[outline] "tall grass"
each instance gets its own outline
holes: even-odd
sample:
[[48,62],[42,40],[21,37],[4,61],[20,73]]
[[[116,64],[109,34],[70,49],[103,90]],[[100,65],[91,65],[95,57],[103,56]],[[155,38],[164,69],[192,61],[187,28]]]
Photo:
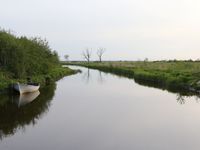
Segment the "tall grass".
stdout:
[[74,64],[85,66],[91,68],[98,69],[107,72],[109,72],[128,77],[133,78],[139,82],[143,81],[141,82],[149,83],[150,85],[155,84],[160,87],[162,87],[168,89],[173,89],[188,90],[192,89],[196,91],[200,90],[200,83],[199,85],[200,77],[200,62],[178,61],[171,62],[167,61],[148,62],[136,61],[138,62],[125,61],[127,62],[122,62],[116,61],[118,62],[105,62],[99,63],[95,62],[91,63],[86,63],[82,62],[76,63],[71,63]]

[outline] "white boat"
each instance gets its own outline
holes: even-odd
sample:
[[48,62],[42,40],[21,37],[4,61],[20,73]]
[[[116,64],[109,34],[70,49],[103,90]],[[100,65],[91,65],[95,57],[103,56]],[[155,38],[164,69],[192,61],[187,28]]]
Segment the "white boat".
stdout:
[[17,83],[18,84],[14,84],[14,89],[20,93],[20,94],[33,92],[38,91],[39,87],[40,89],[40,84],[31,83],[27,84],[23,84]]

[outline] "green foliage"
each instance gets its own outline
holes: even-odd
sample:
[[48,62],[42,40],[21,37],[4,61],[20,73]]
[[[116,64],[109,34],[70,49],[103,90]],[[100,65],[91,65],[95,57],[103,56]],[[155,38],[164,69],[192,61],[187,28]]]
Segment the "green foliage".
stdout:
[[48,45],[47,41],[40,38],[33,38],[29,39],[26,37],[17,37],[14,35],[6,31],[2,30],[0,32],[0,68],[12,73],[12,77],[17,78],[23,78],[29,76],[34,76],[40,74],[46,74],[50,72],[52,68],[56,67],[59,63],[58,56],[56,52],[52,52]]
[[47,41],[40,38],[28,38],[24,36],[22,37],[18,37],[14,35],[9,32],[2,30],[0,30],[0,93],[4,89],[8,88],[9,85],[18,82],[26,82],[26,77],[31,77],[33,82],[38,82],[42,85],[44,85],[48,77],[49,81],[54,81],[64,76],[72,74],[76,72],[68,68],[62,68],[58,58],[58,54],[54,51],[52,51],[48,45]]

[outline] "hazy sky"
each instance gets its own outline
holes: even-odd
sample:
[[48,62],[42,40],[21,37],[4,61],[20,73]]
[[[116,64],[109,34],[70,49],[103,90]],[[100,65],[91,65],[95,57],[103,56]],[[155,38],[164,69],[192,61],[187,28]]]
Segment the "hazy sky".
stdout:
[[2,28],[14,30],[17,35],[26,35],[30,37],[35,36],[40,36],[47,39],[52,49],[56,50],[61,57],[65,54],[69,54],[71,60],[78,59],[82,59],[81,52],[87,47],[93,48],[93,59],[96,59],[96,48],[101,47],[105,47],[107,50],[104,56],[105,59],[120,60],[135,60],[147,58],[152,59],[188,59],[190,58],[195,59],[200,58],[200,0],[0,0],[0,25]]

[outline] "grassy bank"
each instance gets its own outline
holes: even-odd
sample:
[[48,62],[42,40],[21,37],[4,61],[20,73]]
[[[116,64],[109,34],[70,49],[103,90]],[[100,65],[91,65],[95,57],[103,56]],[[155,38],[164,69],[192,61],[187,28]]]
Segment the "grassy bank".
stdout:
[[[61,78],[65,76],[71,75],[77,73],[77,70],[73,70],[69,68],[65,67],[66,68],[61,67],[57,67],[53,69],[47,74],[44,74],[32,76],[31,78],[33,82],[37,82],[41,84],[41,86],[44,86],[48,80],[48,82],[52,82],[56,81]],[[27,79],[25,78],[21,78],[15,79],[17,78],[12,78],[12,74],[11,76],[10,73],[5,71],[0,71],[0,91],[7,91],[7,90],[12,84],[17,82],[26,83],[27,81]]]
[[105,72],[108,72],[123,76],[129,77],[130,78],[134,78],[136,82],[137,82],[144,85],[152,86],[172,91],[181,90],[187,91],[198,92],[200,91],[200,62],[184,61],[165,61],[149,62],[145,62],[139,61],[141,62],[104,62],[100,63],[96,62],[86,63],[82,62],[70,63],[75,65],[79,65],[95,69],[98,69]]

